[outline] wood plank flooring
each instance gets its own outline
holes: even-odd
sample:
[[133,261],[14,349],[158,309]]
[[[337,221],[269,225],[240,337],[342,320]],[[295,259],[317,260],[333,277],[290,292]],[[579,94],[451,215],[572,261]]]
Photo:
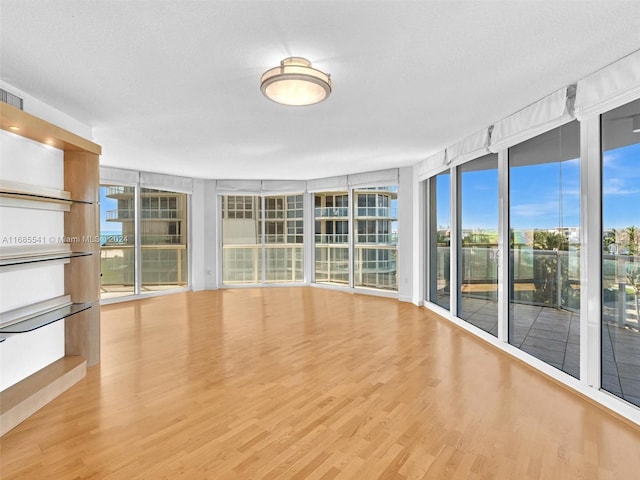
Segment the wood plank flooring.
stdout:
[[391,299],[357,295],[316,288],[264,288],[185,293],[102,307],[102,364],[88,369],[87,377],[3,437],[0,444],[2,479],[444,479],[634,479],[640,470],[640,431],[625,423],[426,310]]

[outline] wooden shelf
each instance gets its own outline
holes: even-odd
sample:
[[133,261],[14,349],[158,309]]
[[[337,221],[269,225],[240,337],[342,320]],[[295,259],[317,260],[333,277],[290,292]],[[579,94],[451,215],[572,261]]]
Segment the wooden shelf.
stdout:
[[66,356],[53,363],[5,390],[0,393],[0,437],[79,381],[86,375],[86,360],[80,356]]
[[86,139],[54,125],[8,104],[0,101],[0,127],[2,129],[47,145],[67,151],[89,152],[96,155],[101,155],[101,146]]

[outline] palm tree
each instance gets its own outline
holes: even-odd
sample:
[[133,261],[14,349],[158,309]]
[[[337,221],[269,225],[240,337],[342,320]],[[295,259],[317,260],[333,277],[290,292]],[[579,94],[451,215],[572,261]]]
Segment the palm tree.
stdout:
[[636,318],[640,326],[640,306],[639,302],[640,292],[640,264],[635,263],[633,268],[627,270],[627,283],[631,285],[634,289],[634,303],[636,314]]
[[628,255],[633,256],[637,255],[638,251],[638,247],[636,237],[638,233],[638,229],[634,226],[631,226],[626,228],[628,236]]
[[[546,304],[557,305],[558,286],[557,285],[559,262],[558,253],[553,254],[550,252],[568,251],[568,240],[562,233],[540,230],[534,231],[533,246],[534,250],[545,251],[534,256],[534,301]],[[563,285],[568,285],[568,282],[562,281]]]

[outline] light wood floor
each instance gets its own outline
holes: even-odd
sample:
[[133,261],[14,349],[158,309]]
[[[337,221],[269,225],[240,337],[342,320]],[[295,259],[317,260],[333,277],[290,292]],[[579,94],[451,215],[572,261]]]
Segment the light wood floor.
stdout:
[[390,299],[356,295],[315,288],[265,288],[179,294],[102,307],[102,364],[89,369],[87,377],[1,439],[1,479],[331,479],[335,478],[372,479],[634,479],[640,470],[640,431],[595,406],[428,311]]

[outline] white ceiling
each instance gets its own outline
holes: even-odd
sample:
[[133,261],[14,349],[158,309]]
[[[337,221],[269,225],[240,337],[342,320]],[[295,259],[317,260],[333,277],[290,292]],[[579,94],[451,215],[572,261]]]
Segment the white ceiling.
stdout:
[[[94,140],[103,146],[103,165],[206,178],[305,179],[409,165],[640,48],[640,1],[513,1],[343,1],[81,0],[0,0],[0,79],[94,127]],[[286,56],[304,56],[333,77],[334,90],[329,100],[311,107],[285,107],[266,100],[259,91],[259,76]]]

